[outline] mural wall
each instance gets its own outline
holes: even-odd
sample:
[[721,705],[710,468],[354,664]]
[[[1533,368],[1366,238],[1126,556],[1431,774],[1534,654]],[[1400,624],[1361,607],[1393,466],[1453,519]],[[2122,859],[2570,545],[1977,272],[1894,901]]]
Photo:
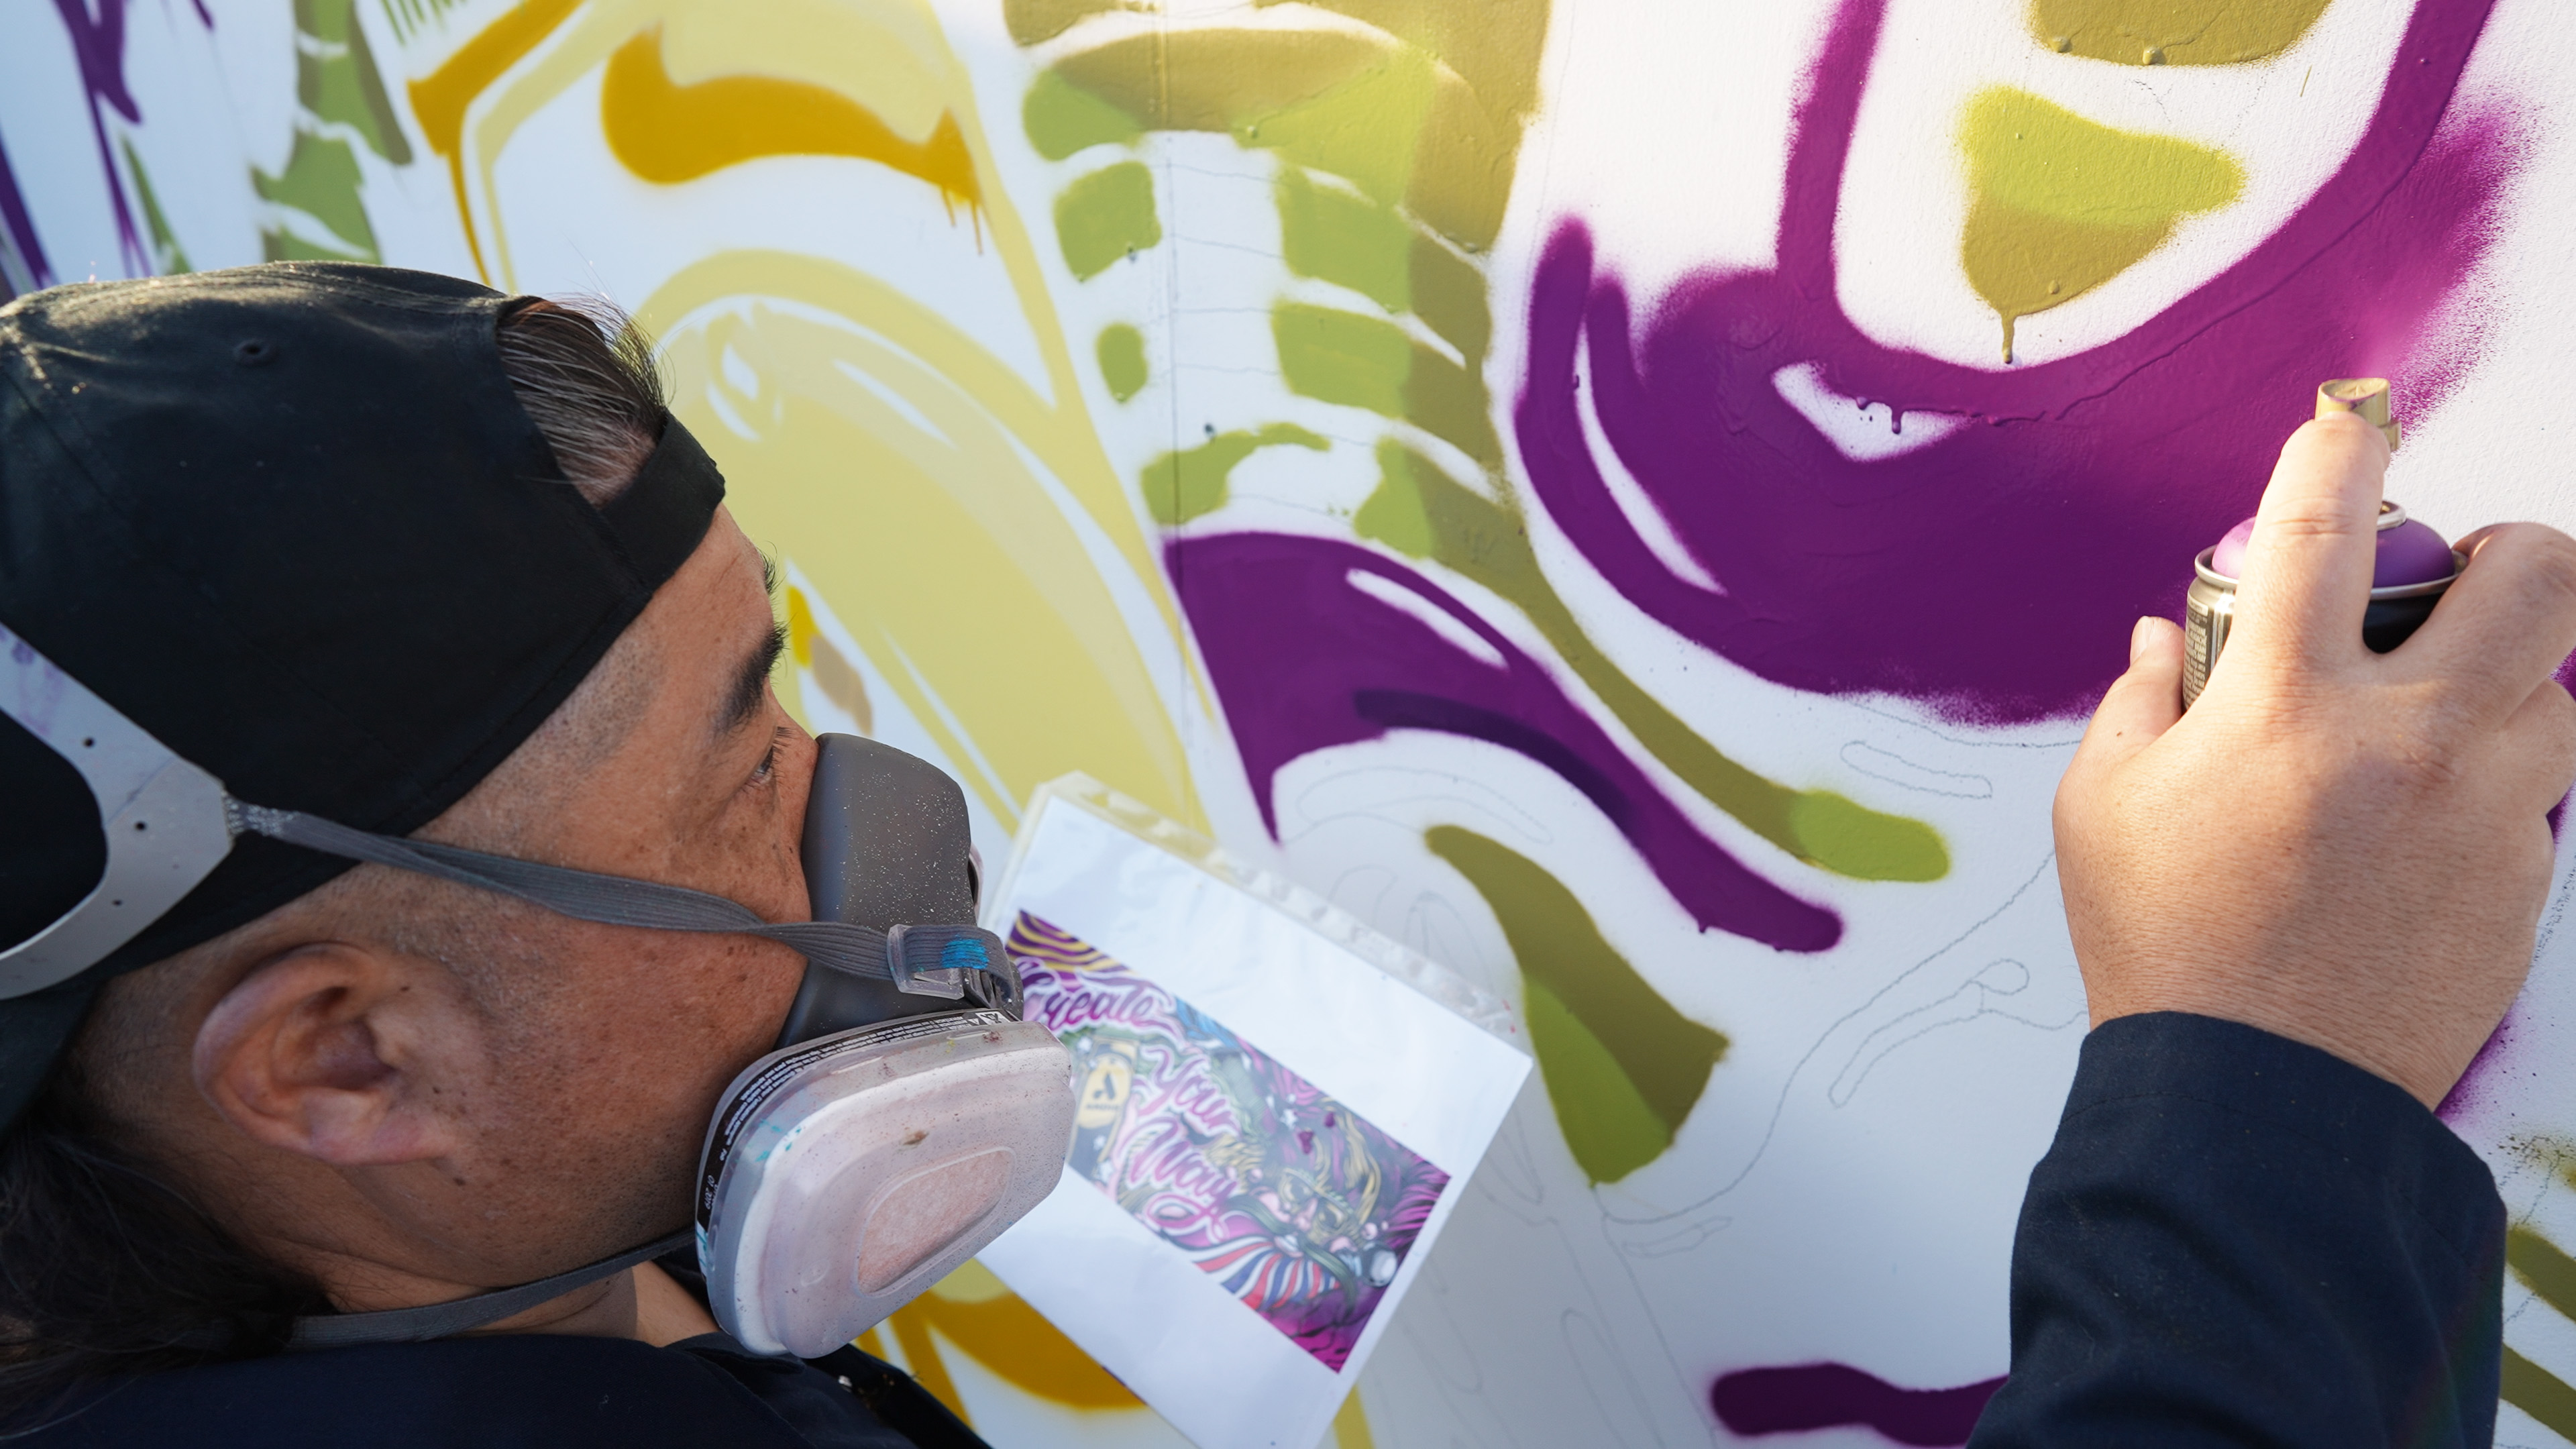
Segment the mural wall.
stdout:
[[[659,337],[681,415],[726,469],[740,520],[784,564],[795,710],[936,758],[963,781],[993,859],[1037,783],[1079,768],[1273,866],[1518,1005],[1541,1068],[1334,1431],[1342,1447],[1467,1445],[1957,1444],[2006,1367],[2004,1270],[2022,1179],[2047,1142],[2084,1024],[2050,856],[2047,800],[2138,613],[2178,614],[2191,554],[2252,509],[2274,451],[2324,376],[2392,375],[2409,430],[2391,492],[2452,534],[2503,515],[2576,525],[2560,367],[2576,335],[2576,59],[2547,0],[767,0],[64,0],[0,8],[0,287],[285,259],[358,257],[621,302]],[[2496,1167],[2516,1216],[2503,1443],[2576,1441],[2576,940],[2560,936],[2564,871],[2532,989],[2447,1111]],[[1003,1444],[1169,1445],[1176,1437],[988,1275],[972,1266],[870,1337]]]

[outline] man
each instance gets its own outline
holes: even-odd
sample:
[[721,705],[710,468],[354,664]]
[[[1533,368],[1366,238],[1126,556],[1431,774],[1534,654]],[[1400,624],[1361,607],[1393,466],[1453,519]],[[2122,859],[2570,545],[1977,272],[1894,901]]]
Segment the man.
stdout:
[[[2544,813],[2576,771],[2576,728],[2548,670],[2576,641],[2576,547],[2544,529],[2494,530],[2424,635],[2385,661],[2359,656],[2357,625],[2382,453],[2331,421],[2295,438],[2265,506],[2227,669],[2179,724],[2175,641],[2149,627],[2070,776],[2061,807],[2064,879],[2098,1023],[2057,1149],[2035,1176],[2016,1261],[2016,1374],[1981,1431],[1990,1442],[2365,1442],[2427,1425],[2429,1442],[2474,1442],[2493,1417],[2495,1276],[2475,1255],[2501,1231],[2491,1183],[2427,1113],[2513,995],[2548,869]],[[754,1356],[720,1335],[677,1260],[641,1264],[471,1333],[419,1344],[286,1352],[296,1320],[441,1303],[595,1264],[685,1224],[696,1150],[719,1089],[776,1038],[801,965],[768,941],[601,926],[443,882],[245,837],[233,856],[132,944],[66,983],[0,1005],[0,1305],[11,1425],[40,1443],[297,1441],[845,1445],[973,1441],[905,1379],[847,1349],[813,1366]],[[37,294],[0,311],[0,623],[242,798],[374,831],[711,892],[780,922],[806,914],[795,844],[813,750],[765,687],[777,646],[758,559],[718,506],[720,483],[662,411],[647,368],[562,313],[418,273],[296,264]],[[41,745],[0,728],[0,844],[0,942],[43,928],[98,879],[97,808]],[[2300,1242],[2283,1205],[2297,1196],[2332,1229]]]
[[[928,1443],[972,1436],[882,1365],[836,1362],[831,1376],[756,1359],[718,1339],[706,1307],[651,1263],[493,1326],[509,1336],[265,1358],[222,1370],[179,1366],[275,1353],[296,1315],[428,1304],[537,1279],[662,1236],[686,1222],[697,1153],[717,1092],[774,1041],[802,971],[794,951],[751,938],[600,927],[443,882],[246,838],[199,889],[119,955],[66,987],[6,1004],[6,1112],[19,1121],[0,1166],[0,1268],[19,1418],[69,1442],[293,1441],[902,1444],[880,1416]],[[712,468],[638,478],[666,428],[649,366],[574,314],[521,306],[462,282],[351,266],[294,266],[39,293],[0,312],[0,526],[7,529],[0,621],[241,798],[374,829],[706,890],[783,921],[807,914],[796,850],[812,748],[765,683],[779,648],[759,557],[722,510]],[[11,726],[5,812],[12,942],[62,913],[97,877],[96,809],[70,770]],[[61,1391],[152,1373],[66,1419]],[[875,1415],[835,1378],[879,1397]]]
[[2180,712],[2181,636],[2170,622],[2140,620],[2129,670],[2102,702],[2056,801],[2061,880],[2094,1025],[2055,1145],[2033,1175],[2014,1249],[2012,1377],[1983,1415],[1974,1445],[2483,1444],[2492,1438],[2500,1368],[2504,1211],[2486,1167],[2433,1116],[2521,988],[2553,866],[2552,811],[2576,776],[2576,707],[2551,675],[2576,647],[2576,543],[2535,524],[2484,528],[2459,542],[2470,563],[2424,628],[2389,656],[2370,654],[2360,638],[2387,445],[2376,429],[2349,412],[2308,423],[2289,441],[2261,505],[2223,663],[2186,716]]

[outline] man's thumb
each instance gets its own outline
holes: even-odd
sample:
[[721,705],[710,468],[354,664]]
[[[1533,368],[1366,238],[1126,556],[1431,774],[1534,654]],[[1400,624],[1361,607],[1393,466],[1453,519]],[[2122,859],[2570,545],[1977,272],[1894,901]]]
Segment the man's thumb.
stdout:
[[2168,619],[2141,618],[2133,630],[2130,668],[2110,687],[2089,724],[2074,763],[2077,768],[2094,769],[2116,764],[2152,743],[2181,718],[2184,643],[2180,629]]

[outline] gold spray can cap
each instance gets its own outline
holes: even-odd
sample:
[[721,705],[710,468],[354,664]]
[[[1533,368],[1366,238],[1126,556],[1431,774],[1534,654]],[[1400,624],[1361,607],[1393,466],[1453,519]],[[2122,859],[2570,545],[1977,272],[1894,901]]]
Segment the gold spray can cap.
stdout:
[[2314,415],[2321,419],[2339,412],[2354,412],[2382,432],[2393,452],[2399,446],[2400,428],[2390,411],[2390,384],[2385,378],[2330,379],[2318,388]]

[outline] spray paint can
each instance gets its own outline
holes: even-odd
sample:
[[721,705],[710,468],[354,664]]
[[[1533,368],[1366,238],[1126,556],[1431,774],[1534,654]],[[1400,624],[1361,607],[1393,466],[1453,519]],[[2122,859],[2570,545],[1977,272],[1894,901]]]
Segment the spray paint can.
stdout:
[[[2376,561],[2362,628],[2365,645],[2377,653],[2393,650],[2422,625],[2467,561],[2427,525],[2410,518],[2399,504],[2383,500],[2377,524]],[[2237,579],[2244,549],[2255,522],[2249,517],[2195,559],[2195,578],[2186,595],[2183,701],[2186,710],[2200,694],[2225,647],[2235,616]],[[2400,429],[2390,414],[2386,379],[2337,379],[2320,386],[2315,410],[2320,418],[2342,410],[2356,412],[2381,430],[2395,449]]]

